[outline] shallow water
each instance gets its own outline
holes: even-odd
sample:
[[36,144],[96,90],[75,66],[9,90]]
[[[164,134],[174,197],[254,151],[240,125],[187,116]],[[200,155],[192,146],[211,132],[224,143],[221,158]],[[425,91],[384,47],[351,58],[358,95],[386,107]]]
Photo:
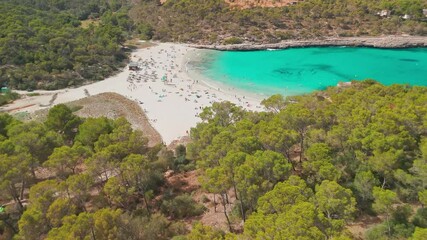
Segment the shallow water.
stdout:
[[213,81],[235,88],[258,94],[267,95],[278,93],[286,95],[296,95],[324,89],[330,86],[335,86],[340,82],[355,80],[374,79],[385,85],[389,85],[398,83],[420,86],[427,86],[427,48],[391,49],[381,49],[357,47],[311,47],[307,48],[295,48],[273,51],[249,51],[245,52],[233,51],[220,52],[214,51],[207,54],[196,63],[192,63],[196,71]]

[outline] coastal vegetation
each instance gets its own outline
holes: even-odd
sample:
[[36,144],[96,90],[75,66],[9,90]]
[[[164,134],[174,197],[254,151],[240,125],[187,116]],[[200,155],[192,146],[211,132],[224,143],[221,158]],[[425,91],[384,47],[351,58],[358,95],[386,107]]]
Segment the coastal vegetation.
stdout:
[[[103,79],[124,66],[128,57],[124,45],[127,39],[136,38],[178,42],[218,44],[236,44],[244,42],[271,43],[292,39],[315,39],[327,37],[370,36],[404,34],[425,36],[427,32],[427,21],[422,9],[427,9],[427,2],[420,0],[384,0],[379,2],[364,0],[336,0],[328,1],[306,0],[290,6],[270,8],[254,8],[240,9],[232,7],[222,0],[197,1],[193,0],[168,0],[162,4],[157,0],[133,1],[99,0],[78,1],[44,0],[5,0],[0,3],[0,12],[2,16],[0,23],[0,86],[23,90],[42,89],[58,89]],[[389,15],[382,17],[378,15],[383,10],[388,10]]]
[[18,93],[10,91],[11,90],[7,90],[1,93],[0,94],[0,106],[7,104],[11,102],[12,102],[20,97]]
[[[42,120],[21,121],[5,113],[0,113],[0,239],[179,239],[351,239],[356,237],[351,225],[368,219],[371,225],[362,231],[365,239],[426,239],[427,228],[427,88],[407,85],[384,86],[370,79],[300,96],[285,97],[276,94],[262,101],[265,111],[254,112],[246,110],[230,102],[215,102],[198,115],[202,121],[190,131],[190,143],[169,148],[162,144],[150,145],[146,133],[136,129],[124,118],[81,118],[74,113],[80,106],[69,107],[62,104],[54,106]],[[422,10],[427,8],[427,2],[420,0],[305,0],[291,6],[272,8],[233,8],[222,0],[169,0],[161,3],[157,0],[128,1],[108,0],[4,0],[0,5],[0,87],[10,89],[58,89],[103,79],[124,67],[128,58],[125,41],[133,37],[165,41],[218,44],[261,43],[293,39],[309,39],[329,37],[391,35],[395,34],[427,35],[427,22]],[[198,221],[209,212],[220,213],[225,226]],[[0,95],[0,105],[18,98],[18,94],[8,91]],[[180,179],[193,176],[191,185]],[[389,10],[390,14],[379,16],[381,10]],[[142,101],[135,103],[139,110]]]
[[[129,14],[136,23],[151,27],[153,39],[167,41],[216,44],[226,44],[228,39],[232,37],[240,38],[249,42],[266,43],[272,43],[288,39],[308,39],[330,37],[369,36],[402,34],[419,35],[425,36],[427,32],[427,24],[426,17],[423,13],[423,9],[427,9],[427,2],[420,0],[383,0],[379,1],[363,0],[331,0],[327,1],[311,0],[300,1],[296,4],[283,7],[267,8],[258,7],[241,9],[231,7],[223,0],[208,0],[204,1],[188,0],[168,0],[161,6],[157,0],[142,1],[131,9]],[[387,10],[387,16],[379,16],[382,10]],[[401,18],[406,15],[410,17],[407,19]]]
[[[100,80],[110,75],[124,65],[127,56],[122,47],[132,22],[128,17],[125,9],[117,10],[119,5],[115,4],[107,5],[104,0],[105,6],[94,4],[101,1],[81,1],[81,5],[73,1],[29,1],[12,0],[0,2],[0,13],[2,17],[0,21],[0,85],[15,89],[56,89],[81,84],[87,81]],[[82,29],[80,19],[99,17],[99,25],[92,24]]]
[[14,4],[19,5],[30,6],[37,9],[45,11],[62,12],[66,12],[75,16],[80,20],[91,19],[96,19],[100,17],[105,13],[109,11],[115,12],[119,10],[123,7],[129,6],[129,1],[123,0],[75,0],[71,1],[55,0],[2,0],[2,2]]
[[425,230],[425,215],[427,128],[427,88],[402,85],[383,86],[371,80],[353,83],[351,88],[330,88],[323,92],[316,92],[309,95],[284,98],[277,94],[262,102],[270,112],[248,112],[230,103],[215,103],[201,114],[203,122],[191,131],[192,142],[188,147],[188,157],[194,160],[203,173],[201,178],[203,188],[219,197],[218,203],[223,204],[230,231],[239,231],[239,221],[244,221],[242,238],[249,239],[351,239],[351,233],[346,226],[359,217],[370,215],[379,223],[367,231],[366,239],[405,239]]
[[[366,239],[423,239],[427,226],[426,202],[427,124],[427,88],[404,85],[383,86],[370,79],[344,87],[334,87],[307,95],[284,98],[277,94],[261,102],[268,111],[251,113],[229,102],[215,103],[199,114],[203,121],[191,130],[191,143],[185,147],[181,145],[172,151],[162,145],[148,146],[148,140],[141,131],[134,130],[125,119],[89,118],[85,119],[78,117],[66,105],[57,105],[50,110],[43,122],[21,122],[6,114],[0,115],[0,202],[6,205],[0,216],[0,234],[3,239],[152,239],[307,239],[352,239],[352,232],[349,227],[360,218],[368,218],[375,223],[366,233]],[[227,230],[195,222],[193,218],[205,212],[207,207],[213,207],[226,218]],[[201,189],[191,187],[184,190],[182,183],[171,178],[170,171],[174,174],[195,172],[199,174]],[[197,190],[214,196],[213,198],[201,197],[198,201],[192,194]],[[191,231],[186,227],[189,222],[195,223]]]
[[57,105],[51,109],[44,122],[21,122],[6,114],[0,114],[0,202],[5,205],[0,214],[0,239],[101,239],[169,239],[175,235],[185,234],[187,231],[181,219],[204,213],[204,207],[193,200],[190,195],[181,193],[176,186],[169,186],[163,174],[168,169],[177,169],[181,164],[176,159],[184,163],[181,154],[175,158],[172,152],[159,145],[148,147],[148,141],[141,131],[133,130],[130,124],[123,118],[111,120],[104,117],[83,119],[74,115],[71,109],[64,105]]

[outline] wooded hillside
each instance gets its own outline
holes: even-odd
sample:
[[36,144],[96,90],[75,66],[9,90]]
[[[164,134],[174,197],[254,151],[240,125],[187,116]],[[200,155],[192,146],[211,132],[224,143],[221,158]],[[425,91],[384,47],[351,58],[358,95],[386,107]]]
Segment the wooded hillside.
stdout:
[[[351,239],[355,237],[348,227],[359,218],[371,218],[375,224],[362,236],[368,240],[387,239],[425,239],[427,228],[427,88],[402,85],[383,86],[369,79],[363,82],[353,82],[351,87],[339,88],[335,87],[308,95],[285,98],[277,94],[262,102],[268,112],[248,112],[229,102],[215,103],[201,114],[203,121],[191,130],[192,143],[186,147],[178,146],[173,153],[160,144],[149,148],[142,132],[133,130],[125,119],[88,118],[83,120],[73,114],[73,110],[61,105],[52,108],[44,122],[20,122],[5,114],[0,115],[0,201],[7,206],[0,211],[0,237],[6,239],[142,239]],[[170,174],[193,173],[195,168],[200,175],[200,182],[205,195],[197,202],[191,194],[201,190],[170,179]],[[195,221],[207,208],[213,208],[226,219],[227,228],[217,228],[218,224],[204,225]],[[191,232],[187,228],[189,222],[195,223]]]
[[[130,12],[132,19],[141,26],[144,31],[150,30],[149,36],[159,40],[184,42],[222,44],[228,39],[233,37],[238,38],[242,41],[257,42],[276,42],[286,39],[307,39],[327,37],[364,36],[373,36],[398,34],[427,35],[427,22],[422,10],[427,8],[427,2],[420,0],[383,0],[379,1],[361,0],[330,0],[326,1],[312,0],[301,1],[297,4],[284,7],[266,8],[257,7],[244,9],[233,8],[223,0],[208,0],[204,1],[188,0],[169,0],[161,6],[157,0],[147,0],[135,5]],[[377,14],[382,10],[391,10],[391,15],[387,17],[382,17]],[[401,17],[407,14],[412,18],[406,20]]]
[[[24,5],[0,2],[0,13],[2,17],[0,21],[0,85],[16,89],[56,89],[80,84],[84,82],[103,79],[119,69],[127,58],[121,46],[127,37],[127,32],[131,26],[131,20],[127,17],[126,12],[112,12],[110,8],[101,9],[97,8],[89,10],[83,8],[93,6],[94,3],[75,6],[63,3],[64,11],[50,5],[43,5],[49,1],[41,1],[26,5],[24,1],[18,1]],[[95,17],[101,15],[100,24],[82,28],[79,18],[90,16]]]
[[292,4],[296,4],[298,2],[304,0],[225,0],[227,3],[234,7],[243,8],[264,7],[280,7],[287,6]]
[[[364,82],[353,82],[353,86],[348,88],[334,88],[304,96],[284,98],[277,94],[262,102],[270,111],[258,113],[244,111],[230,103],[216,103],[201,114],[204,121],[191,131],[193,142],[188,147],[188,156],[196,161],[197,165],[203,172],[202,185],[206,190],[219,196],[218,202],[223,205],[231,231],[239,231],[240,220],[244,221],[243,239],[350,239],[354,237],[345,227],[357,217],[365,215],[378,216],[379,224],[369,229],[364,237],[368,239],[403,239],[427,232],[426,196],[427,136],[427,88],[398,85],[386,87],[369,80]],[[204,238],[208,239],[213,236],[207,230]],[[235,239],[228,236],[222,236],[226,239]],[[193,231],[190,235],[201,233]]]
[[[422,10],[427,8],[427,2],[420,0],[384,0],[377,2],[365,0],[332,0],[328,1],[306,0],[290,6],[270,8],[261,8],[257,7],[244,9],[233,8],[222,0],[170,0],[162,4],[157,0],[131,1],[99,0],[80,1],[14,0],[5,0],[0,3],[0,12],[2,16],[0,23],[0,85],[15,89],[57,89],[103,79],[124,66],[127,56],[122,47],[125,41],[133,37],[166,41],[213,44],[232,44],[245,42],[258,43],[272,43],[292,39],[310,39],[327,37],[370,36],[405,34],[426,36],[427,32],[427,19]],[[381,17],[377,14],[384,10],[389,10],[390,15]],[[410,19],[402,19],[405,14]]]

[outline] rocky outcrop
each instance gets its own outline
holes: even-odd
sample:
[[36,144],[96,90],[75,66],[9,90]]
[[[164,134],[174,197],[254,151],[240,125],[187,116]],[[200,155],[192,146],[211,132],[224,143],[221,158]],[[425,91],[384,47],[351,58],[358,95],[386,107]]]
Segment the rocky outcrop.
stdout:
[[238,50],[242,51],[255,50],[278,49],[283,49],[293,47],[326,46],[357,46],[381,48],[397,48],[420,47],[427,47],[427,37],[419,36],[387,36],[383,37],[356,37],[334,38],[317,39],[307,40],[291,40],[270,44],[257,44],[247,43],[231,45],[191,45],[191,47],[206,49],[225,50]]

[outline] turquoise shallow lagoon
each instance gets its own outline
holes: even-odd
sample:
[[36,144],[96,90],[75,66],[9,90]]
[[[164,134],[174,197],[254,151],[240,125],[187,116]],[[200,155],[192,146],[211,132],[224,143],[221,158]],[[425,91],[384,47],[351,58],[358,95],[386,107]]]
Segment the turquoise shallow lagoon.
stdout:
[[232,88],[239,89],[257,94],[268,95],[279,93],[286,95],[296,95],[324,89],[330,86],[335,86],[340,82],[355,80],[374,79],[385,85],[397,84],[409,84],[415,86],[427,86],[427,48],[391,49],[381,49],[357,47],[310,47],[306,48],[295,48],[271,51],[249,51],[245,52],[237,51],[214,51],[207,54],[199,62],[194,63],[198,72],[209,79]]

